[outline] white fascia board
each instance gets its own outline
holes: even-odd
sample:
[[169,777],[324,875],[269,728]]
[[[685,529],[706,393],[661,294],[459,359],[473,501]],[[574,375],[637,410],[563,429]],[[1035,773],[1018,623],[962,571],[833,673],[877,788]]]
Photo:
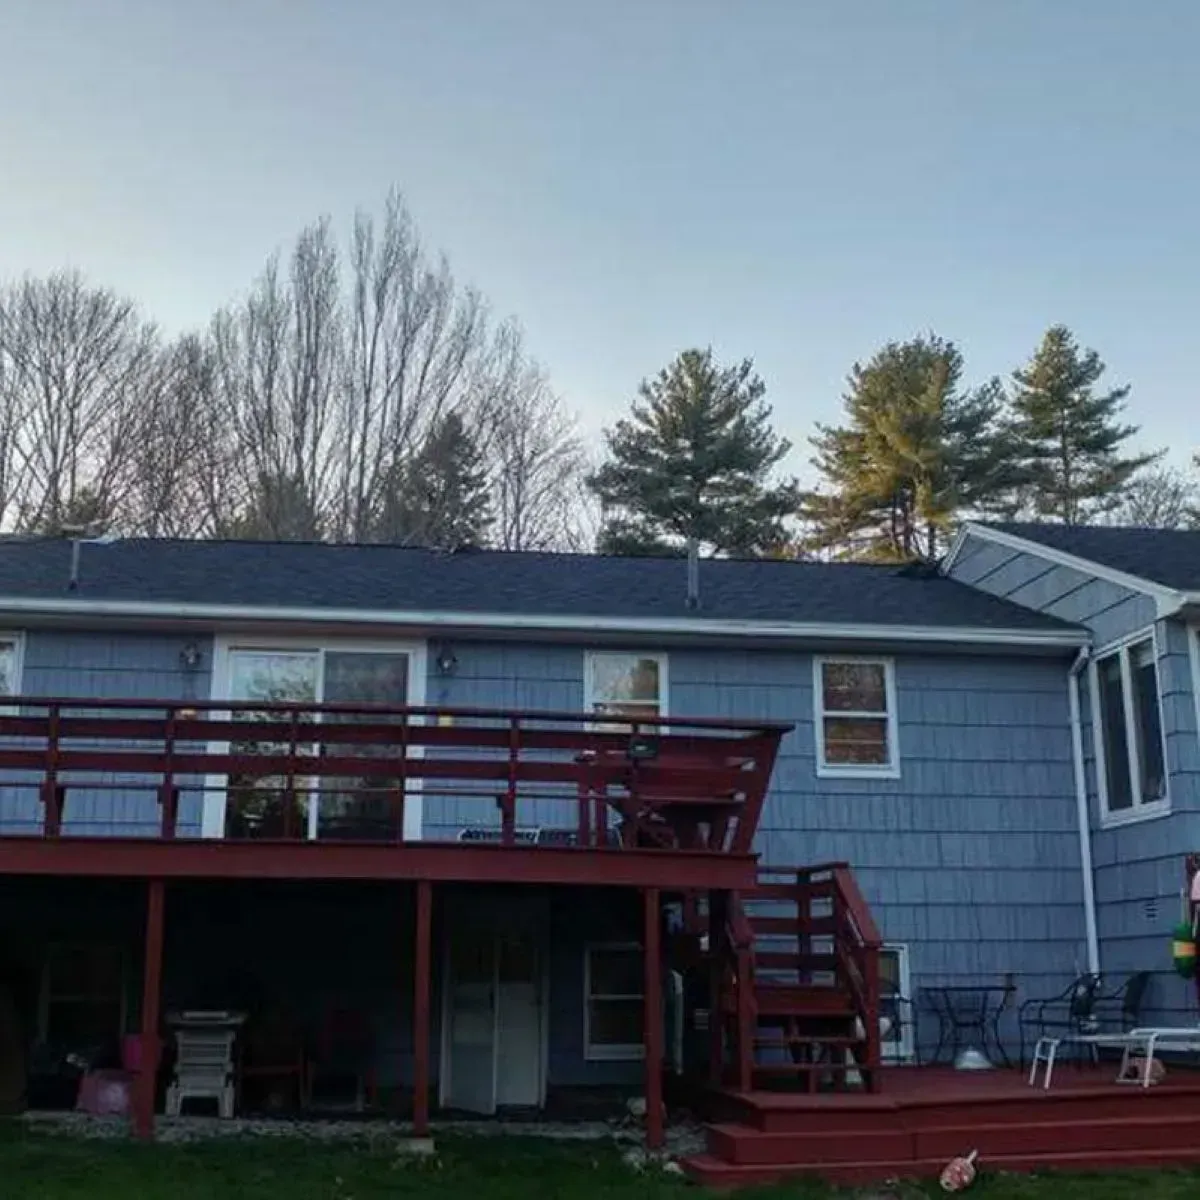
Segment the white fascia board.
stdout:
[[685,618],[615,618],[476,613],[438,611],[368,610],[266,606],[257,608],[223,605],[132,601],[92,601],[31,598],[0,598],[0,620],[27,617],[63,620],[143,621],[202,624],[216,628],[278,626],[404,630],[575,635],[585,639],[594,634],[693,638],[697,640],[742,639],[860,643],[906,642],[927,644],[1046,648],[1075,648],[1088,642],[1084,629],[1055,629],[756,621]]

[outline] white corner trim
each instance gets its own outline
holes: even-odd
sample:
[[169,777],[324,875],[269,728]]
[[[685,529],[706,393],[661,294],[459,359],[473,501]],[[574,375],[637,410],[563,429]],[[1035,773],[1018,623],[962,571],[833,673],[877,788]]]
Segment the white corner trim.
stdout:
[[1077,823],[1081,860],[1086,943],[1089,973],[1100,974],[1100,956],[1089,806],[1082,732],[1082,716],[1079,691],[1082,674],[1088,665],[1089,654],[1086,648],[1081,649],[1069,672],[1067,680],[1071,734],[1073,770],[1076,790]]
[[6,644],[12,646],[13,660],[12,664],[11,695],[21,695],[24,689],[23,684],[25,657],[25,634],[18,630],[0,630],[0,647]]
[[889,643],[1075,649],[1089,640],[1086,629],[935,626],[681,618],[614,618],[468,612],[265,607],[132,601],[91,601],[0,597],[0,616],[33,616],[77,621],[91,619],[193,623],[220,629],[276,629],[287,626],[324,630],[323,636],[333,636],[339,628],[351,635],[402,635],[431,631],[562,634],[586,638],[590,635],[629,635],[643,637],[684,637],[697,640],[756,639],[786,642]]
[[[823,778],[858,779],[897,779],[901,777],[896,684],[894,659],[884,656],[848,655],[813,655],[813,719],[816,775]],[[826,761],[824,738],[824,721],[827,715],[824,706],[823,683],[823,665],[838,663],[860,663],[884,666],[887,733],[889,761],[883,764],[831,764]]]
[[967,523],[962,532],[1020,552],[1032,554],[1050,562],[1067,567],[1151,597],[1159,603],[1159,615],[1166,615],[1177,610],[1186,598],[1183,593],[1146,579],[1098,563],[1092,560],[1048,546],[1037,541],[975,523]]

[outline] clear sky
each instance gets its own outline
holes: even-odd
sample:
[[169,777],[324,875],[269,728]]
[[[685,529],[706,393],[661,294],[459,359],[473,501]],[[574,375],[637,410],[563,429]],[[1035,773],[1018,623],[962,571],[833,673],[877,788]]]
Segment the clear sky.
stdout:
[[884,341],[932,329],[961,343],[972,378],[1006,372],[1027,356],[1048,323],[1065,322],[1107,359],[1114,382],[1133,382],[1132,411],[1147,444],[1171,446],[1177,462],[1200,440],[1196,353],[1200,332],[1200,0],[1,0],[0,5],[0,276],[70,265],[135,296],[170,329],[197,323],[246,286],[270,252],[321,212],[343,222],[399,184],[425,234],[503,312],[517,315],[560,391],[593,429],[623,409],[639,381],[687,345],[712,343],[724,357],[755,357],[782,431],[801,444],[816,420],[836,420],[845,371]]

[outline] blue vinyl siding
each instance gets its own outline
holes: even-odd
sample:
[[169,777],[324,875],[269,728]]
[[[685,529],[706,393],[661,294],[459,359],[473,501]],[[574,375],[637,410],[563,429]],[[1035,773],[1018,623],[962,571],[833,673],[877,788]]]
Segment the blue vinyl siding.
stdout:
[[[204,699],[210,694],[211,638],[180,634],[158,634],[35,630],[26,632],[21,690],[26,695],[44,697],[123,699]],[[120,778],[113,776],[112,787],[99,791],[69,791],[64,827],[64,833],[150,836],[158,829],[159,809],[154,795],[141,788],[122,787]],[[40,827],[42,812],[34,781],[29,786],[0,788],[0,833],[27,833]],[[181,835],[199,834],[201,798],[194,792],[183,797],[179,818]],[[197,669],[185,669],[180,652],[191,642],[201,647],[201,662]]]
[[978,538],[970,538],[951,568],[952,577],[1006,599],[1083,625],[1091,631],[1096,650],[1153,628],[1156,636],[1170,813],[1165,816],[1105,829],[1097,776],[1097,750],[1088,672],[1083,674],[1080,684],[1085,768],[1089,805],[1102,970],[1113,979],[1137,970],[1154,970],[1158,975],[1149,999],[1153,1009],[1191,1009],[1192,990],[1170,971],[1168,941],[1171,928],[1180,918],[1185,853],[1200,846],[1200,743],[1187,630],[1179,621],[1159,620],[1154,598],[1045,559],[1032,550],[1025,553]]

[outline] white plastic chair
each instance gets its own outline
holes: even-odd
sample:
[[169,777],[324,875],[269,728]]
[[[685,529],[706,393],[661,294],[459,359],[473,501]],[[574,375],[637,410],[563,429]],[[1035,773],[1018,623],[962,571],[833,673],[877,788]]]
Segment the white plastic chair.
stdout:
[[216,1100],[220,1118],[233,1118],[235,1093],[234,1080],[233,1051],[236,1030],[228,1028],[178,1028],[175,1034],[177,1053],[173,1080],[167,1091],[165,1108],[168,1116],[179,1116],[185,1100]]

